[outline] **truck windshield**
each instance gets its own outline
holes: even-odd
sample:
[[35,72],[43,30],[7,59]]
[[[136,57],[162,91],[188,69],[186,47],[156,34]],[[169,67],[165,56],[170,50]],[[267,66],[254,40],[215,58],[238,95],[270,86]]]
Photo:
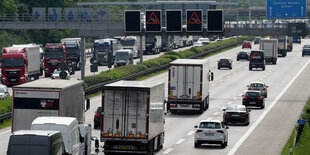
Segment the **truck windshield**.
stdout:
[[79,49],[76,47],[66,47],[67,53],[70,54],[78,54],[79,53]]
[[109,46],[97,46],[95,47],[94,48],[95,52],[109,52]]
[[146,37],[145,40],[145,42],[155,42],[155,38],[153,37]]
[[63,57],[63,49],[58,48],[52,49],[47,48],[46,50],[45,48],[44,57],[47,59],[62,59]]
[[24,63],[23,59],[21,58],[5,58],[4,60],[3,58],[2,67],[23,67]]
[[129,56],[127,52],[120,52],[116,53],[115,59],[117,60],[121,59],[119,60],[128,60],[129,58]]
[[134,46],[135,44],[135,40],[131,39],[133,40],[121,40],[120,42],[122,46]]

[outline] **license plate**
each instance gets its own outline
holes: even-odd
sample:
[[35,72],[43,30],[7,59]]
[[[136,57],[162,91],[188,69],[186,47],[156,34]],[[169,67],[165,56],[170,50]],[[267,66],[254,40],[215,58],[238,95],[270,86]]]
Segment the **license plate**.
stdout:
[[180,104],[180,107],[189,107],[189,104]]
[[205,133],[205,136],[214,136],[214,133]]
[[11,81],[16,81],[16,79],[11,79]]
[[126,150],[131,149],[131,146],[120,146],[120,149],[122,149]]
[[256,104],[256,102],[249,102],[249,104]]
[[238,117],[240,115],[231,115],[234,117]]
[[222,65],[226,65],[226,63],[222,63]]

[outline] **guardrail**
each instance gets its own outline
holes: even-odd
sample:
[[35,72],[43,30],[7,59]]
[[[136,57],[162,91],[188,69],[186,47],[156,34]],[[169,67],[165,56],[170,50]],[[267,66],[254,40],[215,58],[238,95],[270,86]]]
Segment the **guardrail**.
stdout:
[[1,114],[0,117],[0,123],[4,122],[2,121],[9,118],[12,116],[12,112],[7,112],[9,113]]

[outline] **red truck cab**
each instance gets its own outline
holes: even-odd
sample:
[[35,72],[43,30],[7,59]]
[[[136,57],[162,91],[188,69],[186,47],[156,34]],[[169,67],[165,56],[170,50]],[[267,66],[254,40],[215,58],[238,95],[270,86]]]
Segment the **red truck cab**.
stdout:
[[67,54],[65,46],[65,44],[61,43],[52,43],[54,44],[49,43],[47,45],[46,43],[44,54],[44,69],[45,77],[50,77],[54,71],[56,69],[57,69],[61,62],[62,61],[67,62]]
[[3,49],[2,61],[1,68],[2,66],[1,74],[2,72],[1,79],[1,83],[5,85],[15,85],[19,84],[26,83],[28,79],[27,78],[27,68],[28,62],[27,58],[26,49],[25,48],[9,47]]

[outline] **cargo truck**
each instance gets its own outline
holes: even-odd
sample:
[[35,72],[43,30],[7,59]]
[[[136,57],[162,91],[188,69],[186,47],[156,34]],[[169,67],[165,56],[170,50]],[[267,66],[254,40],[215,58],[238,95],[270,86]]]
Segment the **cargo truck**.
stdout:
[[38,45],[34,44],[25,44],[23,45],[14,45],[11,47],[4,48],[3,51],[2,58],[1,83],[5,85],[16,85],[25,83],[31,81],[32,79],[35,80],[39,79],[40,73],[40,64],[41,66],[40,57],[40,48]]
[[160,53],[161,45],[161,37],[159,36],[146,36],[145,39],[145,49],[143,53],[146,54],[158,54]]
[[259,49],[264,51],[265,62],[270,62],[268,63],[276,64],[278,55],[278,40],[276,39],[262,39],[261,38],[260,43]]
[[103,86],[102,94],[102,124],[100,138],[102,143],[104,141],[104,150],[105,154],[114,153],[129,153],[154,155],[154,150],[157,151],[163,147],[164,139],[164,126],[165,120],[164,109],[165,111],[164,102],[164,83],[147,83],[140,81],[120,81]]
[[287,43],[288,41],[287,36],[270,36],[270,39],[278,39],[278,54],[281,54],[282,57],[285,57],[287,54],[288,49],[287,47]]
[[[114,59],[116,52],[116,51],[118,48],[117,41],[118,43],[117,39],[107,38],[106,39],[102,39],[96,40],[94,41],[92,51],[93,55],[91,59],[90,60],[91,64],[94,64],[95,62],[95,60],[98,65],[108,65],[108,62],[111,62],[112,65],[114,63]],[[109,53],[111,53],[111,58],[109,57]],[[109,60],[110,59],[112,60]]]
[[31,124],[34,119],[40,116],[60,116],[75,117],[80,122],[84,122],[84,113],[85,107],[83,82],[75,80],[61,80],[42,79],[16,86],[13,87],[12,122],[12,132],[19,130],[28,130],[31,128]]
[[127,49],[132,50],[133,57],[136,58],[140,57],[140,51],[142,52],[145,51],[145,38],[143,35],[142,40],[143,38],[142,43],[142,50],[140,50],[140,41],[140,37],[132,36],[125,36],[127,37],[122,37],[120,41],[120,49]]
[[209,69],[209,65],[207,60],[180,59],[178,59],[170,63],[169,69],[168,90],[168,98],[167,109],[173,114],[179,110],[190,111],[194,111],[200,113],[208,109],[209,105],[210,92],[209,91],[209,82],[213,80],[213,73]]
[[74,67],[79,70],[81,69],[81,61],[80,63],[81,51],[80,46],[81,38],[63,38],[62,40],[61,38],[61,43],[64,43],[67,51],[68,57],[68,62],[73,63],[71,64],[76,66]]

